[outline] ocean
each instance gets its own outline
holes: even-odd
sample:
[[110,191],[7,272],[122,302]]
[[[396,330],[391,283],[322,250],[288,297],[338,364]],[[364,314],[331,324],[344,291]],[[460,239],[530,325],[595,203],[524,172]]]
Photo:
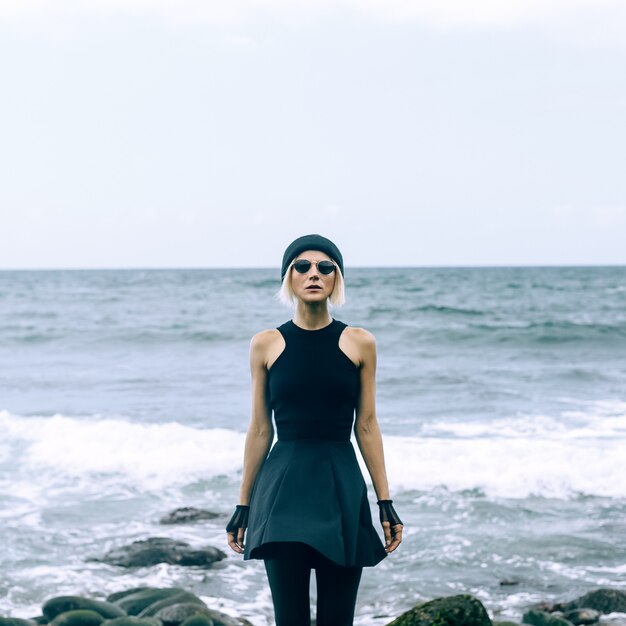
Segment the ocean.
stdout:
[[[516,619],[536,601],[570,599],[601,586],[626,589],[626,267],[622,267],[346,268],[346,306],[332,311],[333,317],[375,333],[378,352],[378,411],[392,496],[405,525],[405,538],[399,549],[376,567],[364,570],[354,624],[381,626],[421,600],[467,592],[481,599],[493,617]],[[196,593],[213,608],[248,618],[255,626],[272,624],[271,598],[261,561],[244,561],[226,547],[223,528],[237,501],[249,407],[248,347],[254,332],[279,325],[292,315],[273,298],[280,284],[277,269],[2,271],[0,279],[0,616],[33,617],[49,597],[71,593],[101,598],[109,593],[139,585],[180,586]],[[128,570],[89,560],[117,546],[154,535],[223,548],[229,557],[209,570],[167,565]],[[224,514],[215,520],[176,526],[159,525],[161,516],[181,506],[196,506]],[[377,514],[373,489],[363,463],[374,519]]]

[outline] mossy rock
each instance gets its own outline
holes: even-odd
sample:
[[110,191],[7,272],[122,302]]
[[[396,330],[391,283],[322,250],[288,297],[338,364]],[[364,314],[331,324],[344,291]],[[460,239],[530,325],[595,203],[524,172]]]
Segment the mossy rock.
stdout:
[[31,619],[16,618],[10,617],[0,617],[0,626],[36,626],[37,622]]
[[431,601],[417,605],[394,620],[387,626],[492,626],[491,621],[484,607],[480,601],[469,595],[458,595],[435,599]]
[[592,591],[577,599],[571,602],[565,603],[560,606],[561,610],[568,611],[579,608],[594,609],[603,614],[607,614],[615,612],[626,613],[626,592],[620,590],[603,588]]
[[202,614],[196,614],[187,618],[180,626],[214,626],[214,622],[208,615]]
[[142,587],[137,587],[120,591],[119,592],[115,592],[106,597],[106,601],[112,603],[118,603],[118,601],[130,595],[132,595],[143,591],[156,590],[159,588],[147,586],[140,586]]
[[563,616],[566,619],[576,626],[588,626],[597,623],[600,619],[600,612],[594,609],[588,608],[578,608],[566,612]]
[[124,616],[105,621],[102,626],[162,626],[162,622],[158,619],[154,617],[149,617],[141,618],[134,616]]
[[51,623],[51,626],[100,626],[106,619],[99,613],[89,609],[77,609],[64,612],[56,616]]
[[533,609],[523,614],[522,624],[530,624],[534,626],[573,626],[572,623],[565,619],[537,609]]
[[93,611],[99,614],[106,619],[110,619],[126,615],[126,612],[118,606],[108,602],[96,600],[79,596],[59,596],[46,601],[42,608],[43,616],[50,622],[62,613],[70,611],[83,609]]
[[[179,626],[186,620],[191,617],[201,614],[205,615],[210,619],[209,614],[209,610],[206,606],[198,604],[194,602],[181,602],[163,608],[158,611],[155,616],[162,621],[164,626]],[[211,618],[211,625],[214,623]]]
[[191,603],[206,608],[205,603],[199,598],[190,592],[184,591],[180,591],[180,592],[153,603],[148,606],[137,615],[140,617],[147,617],[156,616],[162,609],[172,605],[184,603]]
[[139,590],[132,594],[124,596],[114,603],[129,615],[138,616],[148,607],[155,603],[179,594],[185,593],[185,589],[173,587],[175,588],[151,588]]
[[208,614],[213,621],[214,626],[253,626],[248,621],[243,618],[235,617],[226,614],[216,610],[208,609]]
[[493,620],[492,622],[493,626],[521,626],[519,623],[511,621],[503,620],[505,621],[499,621]]

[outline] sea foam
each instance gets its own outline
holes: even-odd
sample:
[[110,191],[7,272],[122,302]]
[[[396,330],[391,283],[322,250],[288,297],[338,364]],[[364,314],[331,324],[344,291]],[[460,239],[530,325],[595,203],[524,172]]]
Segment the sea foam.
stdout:
[[[384,445],[387,471],[392,492],[444,488],[454,491],[479,489],[489,497],[522,498],[535,495],[557,498],[568,498],[584,495],[608,497],[626,497],[626,474],[622,471],[626,438],[626,403],[615,402],[596,403],[587,411],[571,412],[558,418],[542,415],[524,415],[482,422],[435,421],[424,424],[415,436],[384,436]],[[107,484],[130,485],[141,490],[156,491],[221,476],[238,483],[242,466],[245,433],[221,428],[197,428],[176,423],[136,423],[120,417],[26,417],[0,411],[0,438],[3,442],[0,470],[0,487],[4,494],[33,500],[45,492]],[[369,483],[367,471],[359,453],[362,470]]]
[[[173,422],[161,424],[134,423],[121,418],[70,417],[58,414],[50,417],[23,417],[0,410],[0,437],[10,450],[4,466],[0,466],[0,485],[5,493],[33,496],[43,489],[58,488],[82,479],[96,483],[111,482],[128,483],[145,490],[157,490],[171,486],[184,484],[200,479],[235,472],[240,469],[244,439],[244,433],[219,428],[199,429]],[[37,476],[35,483],[29,483],[32,476]]]

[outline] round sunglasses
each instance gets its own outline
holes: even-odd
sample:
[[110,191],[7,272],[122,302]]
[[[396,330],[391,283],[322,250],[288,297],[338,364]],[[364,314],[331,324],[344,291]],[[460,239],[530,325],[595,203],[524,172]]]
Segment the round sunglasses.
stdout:
[[[328,275],[335,271],[335,264],[330,261],[326,260],[322,260],[315,262],[317,268],[320,274],[324,275]],[[308,260],[304,259],[299,259],[292,264],[293,267],[298,273],[303,274],[307,273],[312,267],[312,262]]]

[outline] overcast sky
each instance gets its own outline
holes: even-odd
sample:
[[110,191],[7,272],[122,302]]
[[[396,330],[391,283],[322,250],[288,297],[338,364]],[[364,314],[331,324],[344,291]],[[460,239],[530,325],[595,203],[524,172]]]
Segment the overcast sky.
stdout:
[[84,0],[0,0],[0,268],[169,267],[278,266],[285,246],[300,233],[319,232],[336,241],[349,265],[530,265],[626,263],[626,2],[622,0]]

